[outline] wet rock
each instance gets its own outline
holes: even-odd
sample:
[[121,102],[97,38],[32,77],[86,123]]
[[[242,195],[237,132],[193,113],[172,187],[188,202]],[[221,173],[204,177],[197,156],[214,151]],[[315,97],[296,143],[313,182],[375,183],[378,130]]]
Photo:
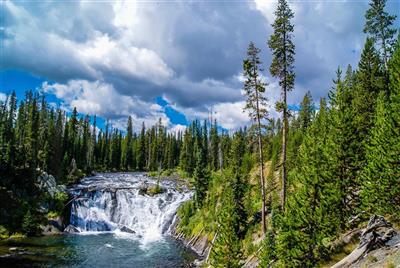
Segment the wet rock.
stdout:
[[42,234],[43,235],[54,235],[61,234],[63,229],[61,217],[56,217],[52,219],[50,219],[48,220],[48,224],[45,226],[41,226]]
[[138,195],[139,193],[139,195],[143,195],[147,194],[148,186],[146,182],[144,181],[140,184],[139,189]]
[[68,225],[64,230],[64,233],[79,233],[79,231],[76,227],[72,225]]
[[66,191],[66,187],[63,185],[57,185],[55,178],[51,175],[46,173],[47,172],[42,172],[42,174],[41,175],[37,177],[36,184],[40,190],[41,189],[44,192],[48,193],[50,196],[54,198],[54,197],[57,193],[64,192]]
[[205,264],[205,260],[195,259],[192,264],[194,268],[195,267],[201,267]]
[[123,232],[134,234],[137,233],[135,231],[125,226],[124,225],[121,229],[120,227],[120,231]]
[[52,218],[48,220],[48,224],[53,226],[60,230],[64,229],[63,228],[63,222],[61,217],[54,217],[56,218]]
[[42,235],[57,235],[62,233],[60,229],[53,225],[49,224],[47,225],[42,227]]
[[360,238],[360,242],[357,248],[350,254],[332,267],[332,268],[336,268],[353,267],[358,263],[363,261],[363,259],[367,258],[368,253],[377,249],[394,247],[398,246],[398,241],[400,241],[400,236],[395,229],[392,228],[392,225],[381,216],[375,215],[371,217],[369,222],[367,226],[363,231]]

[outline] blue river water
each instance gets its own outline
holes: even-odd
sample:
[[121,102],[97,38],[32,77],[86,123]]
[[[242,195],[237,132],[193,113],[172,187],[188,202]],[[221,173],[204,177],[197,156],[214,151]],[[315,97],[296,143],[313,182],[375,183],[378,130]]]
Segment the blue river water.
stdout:
[[[179,186],[175,181],[167,180],[158,181],[142,173],[104,173],[83,179],[80,183],[70,188],[69,192],[72,199],[69,226],[78,233],[0,241],[0,267],[136,267],[140,268],[177,267],[189,267],[196,257],[194,253],[187,249],[179,242],[171,237],[169,230],[177,210],[180,205],[191,198],[192,192],[186,187]],[[143,189],[154,189],[156,186],[162,190],[155,194]]]
[[165,237],[157,241],[144,245],[138,240],[112,233],[98,233],[100,234],[68,235],[52,236],[11,240],[4,242],[0,245],[0,267],[139,267],[147,268],[156,267],[190,267],[190,265],[196,257],[193,253],[188,250],[179,242],[169,237]]

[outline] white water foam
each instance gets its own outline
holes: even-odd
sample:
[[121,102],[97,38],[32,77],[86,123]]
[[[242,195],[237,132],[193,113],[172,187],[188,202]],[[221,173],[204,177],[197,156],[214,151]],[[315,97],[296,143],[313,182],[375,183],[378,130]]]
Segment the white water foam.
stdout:
[[163,193],[152,196],[140,193],[140,188],[142,184],[153,185],[157,182],[143,174],[129,173],[118,173],[114,174],[103,174],[87,178],[70,191],[77,198],[73,201],[71,209],[71,224],[75,226],[80,232],[88,234],[108,232],[112,232],[118,237],[138,239],[144,244],[160,240],[168,230],[179,206],[193,196],[192,192],[187,189],[178,191],[174,182],[170,181],[166,181],[160,182],[160,186],[164,189]]

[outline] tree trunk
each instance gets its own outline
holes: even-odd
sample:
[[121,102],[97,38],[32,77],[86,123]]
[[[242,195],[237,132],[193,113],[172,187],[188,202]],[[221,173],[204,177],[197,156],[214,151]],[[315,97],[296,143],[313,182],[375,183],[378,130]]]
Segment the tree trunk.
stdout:
[[286,90],[284,90],[284,100],[283,121],[282,142],[282,179],[281,200],[281,207],[282,211],[285,211],[286,195],[286,184],[287,179],[286,158],[286,154],[287,148],[286,150],[287,144],[287,121],[286,94]]
[[385,72],[386,74],[388,69],[387,62],[387,51],[386,44],[383,31],[382,26],[381,28],[382,44],[383,53],[383,57],[384,63]]
[[[284,67],[283,94],[283,100],[284,104],[283,111],[283,120],[282,143],[282,178],[281,201],[281,209],[284,213],[285,210],[286,196],[286,186],[287,176],[286,163],[286,159],[287,131],[287,83],[286,85],[287,79],[287,72],[286,65],[287,67],[286,53],[286,49],[284,52]],[[283,45],[285,48],[286,42],[286,30],[283,31],[285,31],[283,41]],[[285,25],[284,28],[286,28]]]
[[265,208],[266,206],[265,189],[264,168],[263,152],[262,139],[261,126],[261,122],[259,110],[259,97],[258,95],[259,93],[256,85],[256,96],[257,114],[258,142],[259,157],[260,173],[261,188],[262,200],[262,231],[264,236],[266,232],[266,225]]
[[389,84],[390,82],[388,71],[387,60],[387,51],[386,44],[383,33],[383,29],[381,29],[382,41],[383,56],[384,66],[384,71],[385,87],[387,96],[391,95],[390,94]]

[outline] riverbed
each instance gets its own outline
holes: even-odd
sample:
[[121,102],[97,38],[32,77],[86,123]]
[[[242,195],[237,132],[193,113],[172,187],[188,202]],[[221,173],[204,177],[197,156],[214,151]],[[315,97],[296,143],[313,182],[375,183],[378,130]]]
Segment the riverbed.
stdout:
[[[74,198],[71,205],[71,216],[70,224],[78,233],[41,237],[7,240],[0,243],[0,266],[25,267],[169,267],[189,267],[196,258],[195,254],[170,236],[170,226],[174,218],[176,211],[181,204],[192,197],[191,191],[170,180],[158,180],[149,177],[142,173],[104,173],[83,179],[81,183],[70,188],[69,192]],[[158,186],[161,192],[154,194],[147,193],[145,189],[150,189]]]

